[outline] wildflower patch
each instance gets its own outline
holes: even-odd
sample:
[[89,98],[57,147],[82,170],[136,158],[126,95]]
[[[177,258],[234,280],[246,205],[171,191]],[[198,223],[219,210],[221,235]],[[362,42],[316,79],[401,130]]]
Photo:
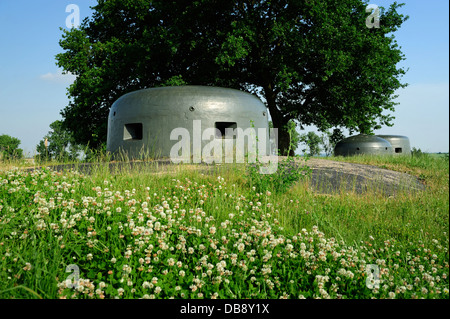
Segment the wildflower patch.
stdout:
[[[279,298],[448,298],[448,244],[435,240],[430,247],[388,239],[370,239],[349,245],[325,234],[316,226],[293,234],[281,227],[271,192],[259,192],[255,189],[243,192],[220,176],[215,179],[173,179],[158,188],[132,185],[124,178],[117,186],[115,177],[108,177],[101,181],[74,171],[61,173],[46,169],[27,172],[14,169],[0,174],[0,253],[1,257],[0,292],[2,297],[26,297],[28,292],[10,288],[22,286],[45,298],[206,298],[210,299]],[[367,265],[371,269],[377,269],[376,278],[368,279]],[[211,309],[195,309],[207,312]]]

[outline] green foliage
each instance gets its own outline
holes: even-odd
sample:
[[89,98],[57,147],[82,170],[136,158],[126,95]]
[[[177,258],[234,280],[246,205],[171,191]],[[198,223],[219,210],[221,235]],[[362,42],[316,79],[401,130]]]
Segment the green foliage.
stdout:
[[326,131],[324,132],[326,133],[321,135],[321,143],[323,147],[324,153],[328,156],[332,155],[334,153],[334,149],[337,143],[343,139],[345,138],[345,137],[341,130],[337,128],[335,128],[332,132]]
[[287,150],[288,155],[295,152],[301,139],[300,133],[296,130],[297,125],[294,120],[290,120],[285,127],[285,129],[288,133],[289,137],[289,145],[288,152]]
[[305,165],[302,166],[291,157],[289,157],[285,160],[279,160],[276,172],[272,174],[262,174],[260,170],[264,165],[258,162],[247,167],[247,175],[246,175],[249,187],[254,187],[255,191],[260,192],[265,192],[267,191],[277,193],[282,193],[286,192],[297,182],[307,177],[311,171],[309,167]]
[[[321,137],[319,136],[314,132],[310,131],[309,133],[303,134],[300,135],[300,141],[304,143],[305,143],[308,148],[308,155],[310,156],[314,156],[319,155],[321,150],[320,145],[322,141]],[[307,150],[303,150],[304,153]]]
[[9,136],[10,135],[2,134],[4,135],[0,135],[0,160],[22,159],[23,155],[23,150],[17,147],[20,145],[21,141],[17,138]]
[[186,85],[187,83],[183,80],[181,75],[177,75],[170,78],[165,82],[162,84],[160,85],[163,86],[177,86]]
[[422,152],[420,148],[412,147],[411,151],[411,155],[414,157],[423,157],[427,156],[427,154],[423,152]]
[[[175,174],[153,174],[149,171],[135,169],[119,174],[104,173],[101,168],[86,176],[75,170],[62,173],[47,169],[38,169],[33,172],[15,169],[0,172],[0,267],[0,299],[59,298],[96,299],[131,298],[238,299],[319,298],[346,299],[449,299],[448,202],[448,164],[440,158],[422,158],[426,165],[417,163],[416,167],[431,167],[424,173],[445,175],[436,187],[417,194],[407,192],[391,198],[349,195],[323,196],[297,188],[285,193],[258,192],[239,182],[241,173],[233,167],[225,177],[182,170]],[[407,169],[411,160],[404,157],[372,158],[386,165],[403,163]],[[379,268],[378,288],[368,287],[368,265]],[[67,271],[69,265],[76,266],[80,272],[68,282],[73,273]]]
[[196,84],[221,86],[241,89],[258,95],[266,101],[275,127],[279,128],[279,148],[284,155],[290,146],[285,126],[291,120],[296,120],[302,125],[316,125],[321,131],[337,126],[368,133],[382,125],[390,125],[395,104],[395,90],[405,86],[400,80],[405,70],[396,66],[404,57],[393,35],[407,18],[396,11],[402,6],[396,3],[382,10],[380,28],[369,29],[365,26],[367,1],[353,0],[331,1],[255,1],[251,2],[204,0],[197,1],[101,0],[94,7],[93,17],[85,19],[79,29],[64,30],[60,44],[64,52],[57,55],[57,65],[76,75],[78,79],[67,89],[72,102],[62,111],[65,127],[74,134],[76,142],[95,148],[106,140],[108,111],[113,102],[122,95],[133,90],[164,85]]
[[[38,155],[37,153],[36,159],[39,161],[49,160],[67,161],[71,161],[76,160],[81,150],[81,146],[77,145],[74,140],[73,135],[63,127],[62,121],[57,120],[50,124],[51,131],[40,141],[36,148]],[[46,148],[45,141],[47,139],[47,146]]]
[[[305,178],[310,174],[311,170],[307,165],[300,165],[298,161],[295,160],[295,158],[288,155],[286,159],[282,160],[278,160],[276,173],[270,174],[261,174],[261,167],[268,164],[263,164],[258,161],[254,164],[249,165],[247,168],[247,175],[248,185],[253,188],[258,192],[265,192],[269,191],[277,193],[283,193],[287,191],[298,181]],[[290,154],[291,149],[295,149],[298,144],[300,136],[296,129],[296,125],[294,121],[290,121],[286,128],[289,135],[290,146],[286,154]],[[304,156],[305,162],[308,158]]]

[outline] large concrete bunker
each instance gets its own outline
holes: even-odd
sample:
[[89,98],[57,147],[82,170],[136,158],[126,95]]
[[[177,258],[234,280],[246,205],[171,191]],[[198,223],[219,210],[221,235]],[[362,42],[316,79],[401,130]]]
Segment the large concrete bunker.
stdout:
[[349,137],[338,142],[335,147],[334,152],[335,156],[349,156],[361,154],[384,155],[388,155],[393,153],[393,149],[391,144],[386,140],[379,137],[372,135],[361,134]]
[[178,155],[187,150],[191,159],[203,151],[202,158],[211,155],[211,142],[221,143],[223,156],[232,148],[234,153],[249,150],[250,135],[254,133],[260,149],[261,155],[270,155],[270,146],[267,107],[255,96],[245,92],[233,89],[207,86],[175,86],[143,89],[126,94],[119,98],[111,107],[108,120],[107,150],[113,154],[124,153],[128,159],[134,159],[146,157],[171,157],[180,145]]
[[397,135],[377,135],[377,136],[386,140],[390,143],[393,149],[393,153],[396,155],[409,155],[411,154],[411,150],[409,138],[405,136]]

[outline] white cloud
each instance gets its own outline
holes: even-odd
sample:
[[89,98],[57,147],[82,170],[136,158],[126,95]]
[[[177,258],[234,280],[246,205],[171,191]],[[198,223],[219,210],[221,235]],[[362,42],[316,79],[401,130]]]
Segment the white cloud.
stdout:
[[73,83],[76,78],[76,76],[69,72],[67,74],[63,74],[61,69],[58,69],[55,73],[51,73],[51,72],[41,75],[40,78],[41,79],[45,81],[60,83],[69,84]]

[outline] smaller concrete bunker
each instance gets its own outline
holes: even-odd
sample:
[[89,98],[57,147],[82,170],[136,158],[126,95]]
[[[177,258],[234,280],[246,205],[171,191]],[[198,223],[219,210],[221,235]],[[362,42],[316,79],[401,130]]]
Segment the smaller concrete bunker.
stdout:
[[126,94],[115,101],[110,110],[108,121],[107,150],[113,154],[124,153],[128,159],[134,159],[146,157],[161,158],[167,158],[174,154],[174,146],[177,154],[183,153],[188,154],[191,158],[200,152],[205,156],[211,156],[211,142],[220,144],[224,155],[231,149],[235,152],[242,149],[247,150],[250,141],[249,132],[255,132],[258,146],[264,146],[261,155],[270,154],[271,150],[268,121],[268,110],[261,100],[254,95],[234,89],[206,86],[175,86],[143,89]]
[[398,155],[409,155],[411,154],[411,150],[409,138],[405,136],[399,135],[377,135],[377,136],[386,140],[390,143],[393,149],[393,154]]
[[358,135],[352,136],[344,139],[338,142],[335,147],[334,152],[334,156],[349,156],[361,154],[384,155],[389,155],[393,153],[393,149],[391,144],[386,140],[382,138],[372,135],[360,134]]

